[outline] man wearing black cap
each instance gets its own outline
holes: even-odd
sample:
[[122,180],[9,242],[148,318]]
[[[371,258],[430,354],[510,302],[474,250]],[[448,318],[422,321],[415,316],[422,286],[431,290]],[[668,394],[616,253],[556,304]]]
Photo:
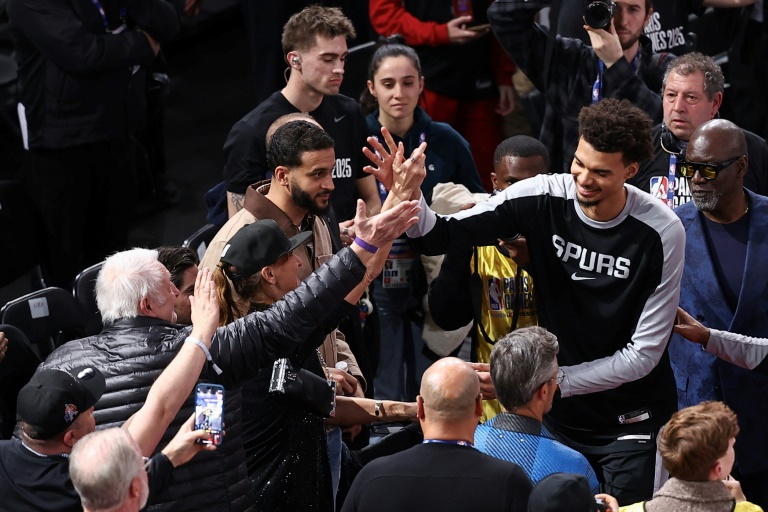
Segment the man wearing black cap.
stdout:
[[604,494],[593,495],[588,480],[582,475],[560,472],[551,474],[540,481],[531,491],[528,503],[528,512],[618,512],[618,505],[615,499],[611,496]]
[[[73,486],[69,474],[68,457],[76,443],[95,430],[94,406],[104,392],[105,380],[101,372],[93,367],[78,367],[69,371],[45,370],[38,372],[20,392],[18,398],[19,438],[0,442],[0,492],[4,509],[17,512],[29,510],[66,511],[82,511],[80,499]],[[204,434],[180,431],[176,438],[150,461],[149,482],[150,493],[158,492],[168,483],[173,467],[184,463],[205,446],[193,442]]]
[[8,510],[79,510],[80,501],[69,479],[68,464],[68,455],[76,442],[95,429],[95,421],[92,415],[94,405],[102,395],[105,385],[104,377],[97,369],[90,367],[80,367],[67,372],[56,370],[49,370],[36,373],[31,380],[19,393],[17,410],[21,439],[0,442],[0,494]]
[[[38,371],[19,392],[17,400],[18,438],[0,442],[0,495],[9,510],[19,510],[81,511],[81,504],[69,478],[68,456],[77,442],[95,430],[94,406],[102,396],[106,387],[104,375],[95,366],[83,366],[67,370],[45,369]],[[153,452],[162,435],[192,389],[206,358],[197,346],[184,347],[153,384],[146,401],[125,427],[140,450],[147,455]],[[213,446],[194,443],[206,435],[204,431],[190,432],[190,428],[183,428],[151,461],[150,491],[159,492],[167,483],[173,467],[183,464],[202,449],[211,450]],[[215,292],[209,271],[204,271],[197,276],[192,312],[196,325],[191,332],[209,347],[218,319],[218,311]]]

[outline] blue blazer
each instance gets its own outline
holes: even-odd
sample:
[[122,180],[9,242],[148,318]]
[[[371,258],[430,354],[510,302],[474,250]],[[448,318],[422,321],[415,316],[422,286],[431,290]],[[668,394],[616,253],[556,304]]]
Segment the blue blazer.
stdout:
[[[768,197],[757,195],[747,190],[750,207],[750,220],[744,277],[735,313],[730,310],[719,284],[705,238],[702,218],[692,202],[686,203],[675,210],[682,222],[686,233],[685,263],[681,286],[680,306],[707,327],[758,337],[768,337],[768,220]],[[690,342],[674,334],[669,345],[670,359],[678,389],[679,408],[697,404],[705,400],[722,400],[738,414],[740,432],[735,448],[740,472],[747,474],[768,469],[768,376],[738,367],[719,359],[703,350],[701,346]]]

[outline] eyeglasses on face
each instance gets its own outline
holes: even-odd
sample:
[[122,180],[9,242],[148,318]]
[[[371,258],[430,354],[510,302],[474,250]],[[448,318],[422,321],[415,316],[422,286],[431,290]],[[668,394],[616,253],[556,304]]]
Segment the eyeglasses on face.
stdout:
[[744,155],[727,160],[719,164],[690,162],[686,160],[681,163],[678,168],[682,176],[689,178],[692,178],[697,171],[700,176],[706,180],[711,180],[716,178],[721,171],[729,167],[742,158],[744,158]]
[[550,382],[554,381],[557,385],[560,385],[564,380],[566,375],[562,369],[563,368],[558,368],[557,372],[554,376],[543,383],[542,386],[547,383]]

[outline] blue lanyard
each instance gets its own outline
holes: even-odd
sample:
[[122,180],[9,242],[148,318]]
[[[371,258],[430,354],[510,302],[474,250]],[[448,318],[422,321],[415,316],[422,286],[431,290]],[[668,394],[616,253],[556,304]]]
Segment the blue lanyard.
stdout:
[[[598,73],[592,89],[592,104],[598,103],[603,99],[602,88],[602,80],[604,69],[604,63],[600,59],[598,65]],[[632,61],[631,65],[633,73],[637,73],[640,54],[640,47]]]
[[[110,33],[114,32],[109,29],[109,25],[104,7],[99,0],[91,0],[93,4],[99,12],[102,18],[103,23],[105,32]],[[120,9],[120,20],[124,26],[127,16],[127,10],[125,6],[121,4]]]
[[449,444],[462,446],[466,446],[474,448],[473,444],[467,441],[459,440],[448,440],[428,439],[424,439],[422,444]]
[[673,202],[675,193],[676,183],[676,167],[677,155],[673,154],[670,154],[669,166],[668,171],[668,175],[667,196],[666,203],[669,208],[674,208]]

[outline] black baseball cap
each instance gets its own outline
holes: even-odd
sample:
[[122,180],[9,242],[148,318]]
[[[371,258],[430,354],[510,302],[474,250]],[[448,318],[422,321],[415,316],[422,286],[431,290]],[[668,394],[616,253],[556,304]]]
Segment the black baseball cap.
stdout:
[[542,479],[532,490],[529,498],[528,507],[528,512],[593,512],[597,510],[597,506],[594,495],[591,491],[588,480],[583,475],[566,473],[554,473]]
[[105,391],[105,380],[103,375],[96,367],[82,366],[67,371],[52,369],[47,369],[36,372],[28,383],[20,390],[17,400],[17,420],[22,420],[34,428],[34,438],[43,440],[51,438],[69,428],[79,415],[94,406]]
[[309,240],[314,234],[310,231],[301,232],[289,239],[275,221],[270,219],[265,219],[244,226],[232,237],[222,251],[220,261],[235,267],[238,271],[226,273],[232,279],[246,278],[260,271],[265,267],[274,263],[281,257]]

